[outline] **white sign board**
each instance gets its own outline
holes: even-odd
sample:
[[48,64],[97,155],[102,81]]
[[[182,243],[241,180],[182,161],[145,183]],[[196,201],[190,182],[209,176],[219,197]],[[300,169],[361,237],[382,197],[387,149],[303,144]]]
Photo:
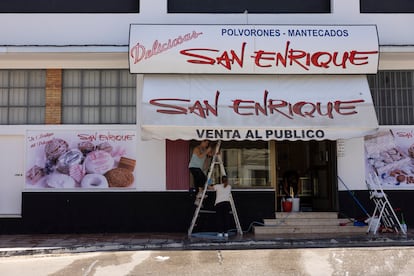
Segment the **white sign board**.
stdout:
[[130,25],[129,64],[131,73],[188,73],[211,74],[371,74],[377,72],[378,64],[379,50],[377,30],[375,25]]

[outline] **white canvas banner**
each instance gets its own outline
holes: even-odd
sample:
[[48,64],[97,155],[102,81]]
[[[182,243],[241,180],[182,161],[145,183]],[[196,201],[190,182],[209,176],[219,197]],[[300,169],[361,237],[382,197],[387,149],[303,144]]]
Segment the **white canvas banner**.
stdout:
[[142,139],[174,139],[249,140],[334,140],[365,136],[374,132],[379,127],[366,77],[361,75],[349,76],[290,76],[282,75],[277,77],[266,75],[258,76],[230,75],[145,75],[141,107]]

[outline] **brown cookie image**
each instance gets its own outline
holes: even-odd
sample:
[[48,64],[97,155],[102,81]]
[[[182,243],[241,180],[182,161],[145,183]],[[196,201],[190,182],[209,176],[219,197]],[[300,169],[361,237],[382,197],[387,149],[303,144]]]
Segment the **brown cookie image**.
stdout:
[[132,172],[134,171],[136,163],[136,160],[124,157],[121,157],[118,166],[119,168],[123,168],[127,169]]
[[131,171],[127,169],[123,168],[114,168],[105,173],[104,175],[108,181],[109,187],[129,187],[134,181],[134,177]]

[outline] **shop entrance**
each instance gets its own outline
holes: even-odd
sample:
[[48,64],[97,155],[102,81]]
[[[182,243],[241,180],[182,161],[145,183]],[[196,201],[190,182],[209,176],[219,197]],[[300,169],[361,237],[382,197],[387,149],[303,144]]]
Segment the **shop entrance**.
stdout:
[[[278,184],[277,191],[278,202],[287,195],[283,188],[283,175],[288,171],[296,171],[299,176],[298,190],[297,192],[301,202],[300,207],[302,211],[337,211],[337,202],[336,159],[336,141],[278,141],[276,144],[276,163]],[[276,207],[280,211],[280,204]]]

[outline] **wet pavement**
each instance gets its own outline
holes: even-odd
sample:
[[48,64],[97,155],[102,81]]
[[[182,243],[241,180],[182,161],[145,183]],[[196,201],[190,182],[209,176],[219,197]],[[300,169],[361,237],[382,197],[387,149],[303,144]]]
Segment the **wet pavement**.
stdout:
[[123,251],[148,250],[215,250],[271,249],[296,248],[329,248],[352,247],[371,247],[414,246],[414,231],[408,231],[407,236],[398,233],[358,234],[289,234],[282,237],[273,235],[256,235],[252,233],[246,233],[242,235],[232,235],[228,238],[217,238],[213,232],[195,233],[190,237],[185,233],[135,233],[69,234],[46,234],[24,235],[0,235],[0,257],[42,254],[58,254],[84,252]]

